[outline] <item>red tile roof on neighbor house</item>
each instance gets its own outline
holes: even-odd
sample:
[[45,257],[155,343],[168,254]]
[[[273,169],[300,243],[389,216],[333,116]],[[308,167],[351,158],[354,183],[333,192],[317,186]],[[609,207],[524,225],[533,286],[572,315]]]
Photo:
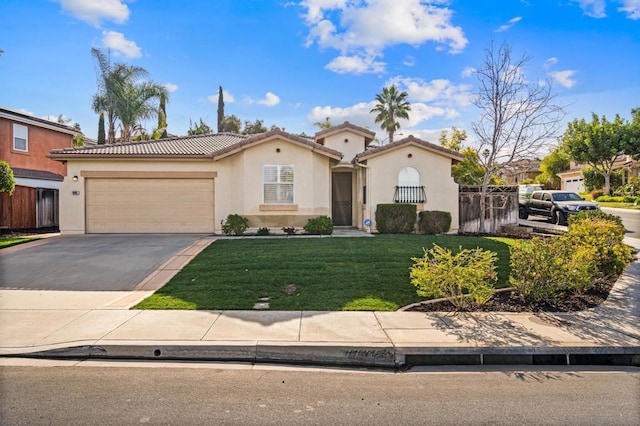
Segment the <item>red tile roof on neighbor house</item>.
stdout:
[[79,148],[65,148],[51,151],[49,157],[60,160],[70,158],[107,158],[111,157],[146,158],[171,157],[188,158],[221,158],[253,145],[278,138],[287,140],[302,145],[319,152],[332,158],[341,159],[342,153],[316,143],[307,137],[292,134],[279,130],[272,130],[264,133],[253,135],[244,135],[229,133],[221,133],[178,137],[148,141],[98,145]]
[[12,120],[20,123],[27,124],[52,130],[76,136],[82,134],[82,132],[76,130],[69,126],[49,120],[37,117],[23,112],[0,106],[0,117]]

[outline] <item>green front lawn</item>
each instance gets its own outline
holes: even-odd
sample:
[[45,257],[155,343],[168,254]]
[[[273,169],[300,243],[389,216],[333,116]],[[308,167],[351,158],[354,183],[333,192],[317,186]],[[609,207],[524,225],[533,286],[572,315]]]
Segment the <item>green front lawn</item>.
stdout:
[[397,235],[379,235],[372,238],[305,238],[293,237],[280,239],[267,237],[254,239],[218,240],[209,246],[160,290],[134,307],[134,309],[174,309],[235,310],[251,309],[260,298],[267,297],[271,310],[393,310],[420,300],[409,278],[409,269],[413,263],[411,258],[423,256],[423,248],[431,248],[434,243],[451,249],[480,247],[496,252],[499,258],[498,269],[499,281],[496,287],[507,287],[509,271],[509,239],[451,236]]
[[0,237],[0,249],[20,244],[34,240],[34,238],[20,237]]

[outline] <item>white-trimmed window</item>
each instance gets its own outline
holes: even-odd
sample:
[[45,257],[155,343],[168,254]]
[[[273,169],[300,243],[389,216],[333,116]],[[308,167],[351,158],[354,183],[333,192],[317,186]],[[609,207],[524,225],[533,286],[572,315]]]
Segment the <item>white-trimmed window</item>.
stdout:
[[264,195],[264,204],[293,204],[294,200],[294,169],[292,165],[266,165],[263,167]]
[[28,152],[28,129],[26,126],[14,123],[13,126],[13,150]]

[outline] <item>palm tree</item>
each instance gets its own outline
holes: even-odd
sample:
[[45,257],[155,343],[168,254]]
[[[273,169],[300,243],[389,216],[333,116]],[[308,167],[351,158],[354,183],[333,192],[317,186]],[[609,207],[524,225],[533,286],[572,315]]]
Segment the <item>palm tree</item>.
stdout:
[[[122,63],[111,64],[109,60],[102,51],[96,48],[92,48],[92,54],[96,59],[98,63],[99,80],[98,83],[98,93],[95,94],[92,101],[92,107],[95,113],[105,112],[108,125],[107,143],[115,143],[116,119],[121,119],[120,115],[129,116],[126,111],[123,115],[118,109],[128,105],[127,101],[122,100],[128,97],[131,97],[130,86],[138,84],[138,80],[147,76],[148,72],[143,67],[133,66]],[[131,122],[127,125],[131,128]]]
[[375,118],[375,123],[381,123],[381,128],[387,132],[389,136],[388,139],[389,143],[393,143],[393,134],[401,127],[397,120],[400,118],[406,119],[410,118],[408,113],[411,109],[410,104],[406,99],[408,92],[399,92],[393,84],[390,88],[384,87],[382,93],[376,95],[377,105],[369,112],[377,114]]
[[158,114],[158,108],[152,101],[159,99],[163,96],[167,99],[167,91],[165,87],[156,83],[150,82],[129,82],[118,94],[115,113],[121,124],[121,142],[128,142],[132,140],[134,133],[142,128],[139,124],[140,120],[150,119]]

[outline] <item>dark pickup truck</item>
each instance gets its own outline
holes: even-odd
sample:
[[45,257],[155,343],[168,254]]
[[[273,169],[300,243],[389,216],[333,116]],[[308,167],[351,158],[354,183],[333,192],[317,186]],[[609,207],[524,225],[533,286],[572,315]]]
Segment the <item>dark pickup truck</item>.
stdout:
[[568,216],[585,210],[598,210],[599,206],[595,203],[586,201],[577,194],[573,192],[546,190],[541,191],[534,191],[529,199],[520,199],[519,204],[519,215],[520,219],[527,219],[529,215],[536,215],[551,218],[554,224],[563,225],[567,223]]

